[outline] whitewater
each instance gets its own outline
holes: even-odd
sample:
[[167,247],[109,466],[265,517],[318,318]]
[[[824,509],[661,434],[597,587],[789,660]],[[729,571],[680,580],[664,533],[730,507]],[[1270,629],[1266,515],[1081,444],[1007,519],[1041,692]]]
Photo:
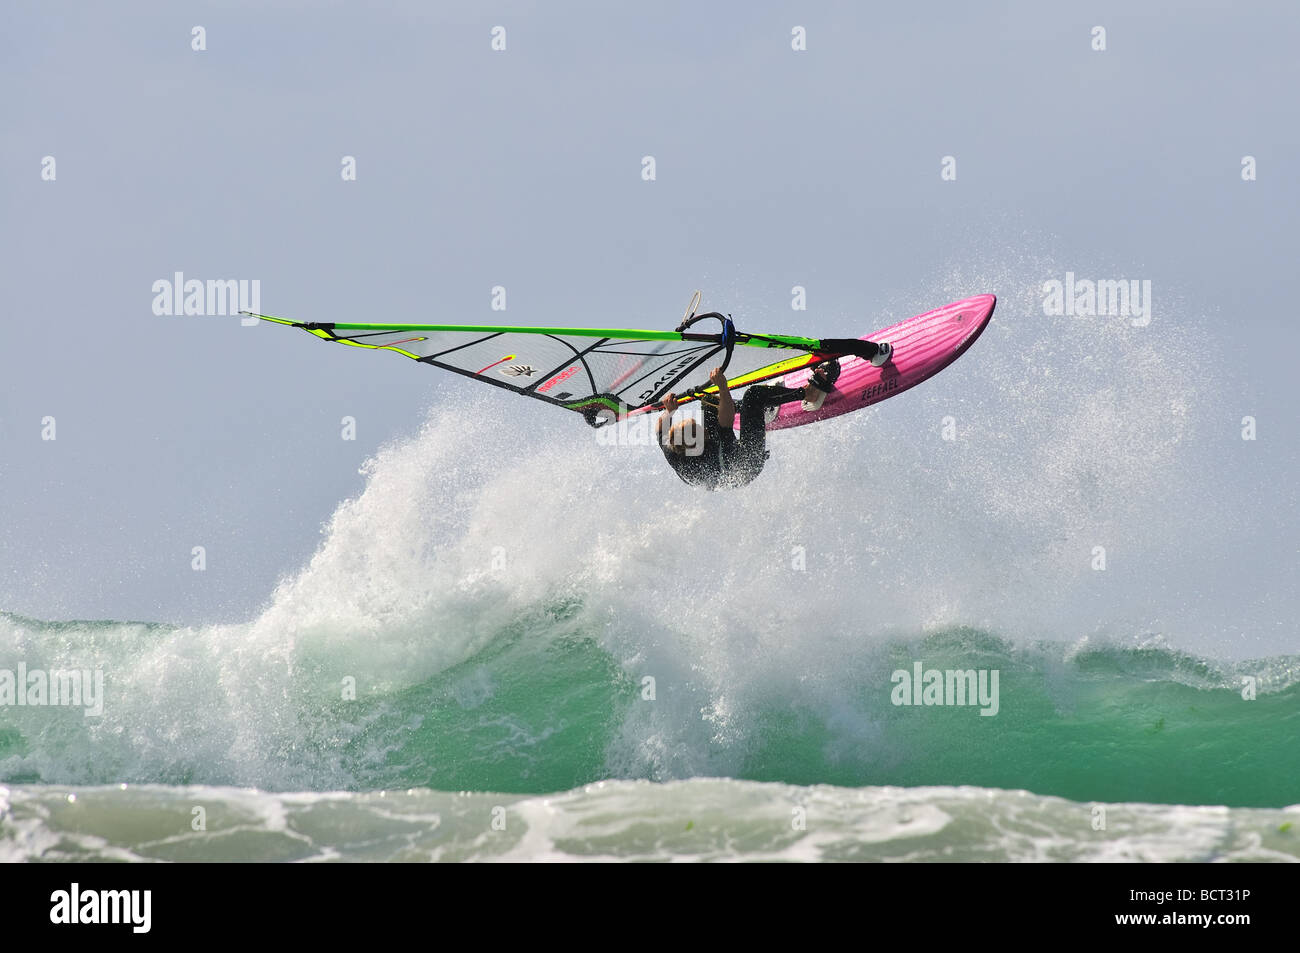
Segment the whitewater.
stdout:
[[[419,432],[385,447],[364,465],[365,490],[337,507],[309,564],[284,576],[256,618],[237,624],[38,620],[0,612],[0,669],[103,672],[103,713],[40,705],[0,706],[0,860],[1300,860],[1299,655],[1204,648],[1217,594],[1178,584],[1180,554],[1215,543],[1204,513],[1227,508],[1206,427],[1221,383],[1198,372],[1192,338],[1111,319],[1045,318],[1033,286],[953,275],[917,306],[872,318],[879,325],[972,293],[999,292],[999,313],[969,355],[913,392],[836,420],[772,436],[769,467],[745,492],[710,495],[679,484],[654,449],[521,409],[509,395],[442,388]],[[892,674],[924,668],[999,672],[999,705],[991,718],[973,706],[896,705]]]

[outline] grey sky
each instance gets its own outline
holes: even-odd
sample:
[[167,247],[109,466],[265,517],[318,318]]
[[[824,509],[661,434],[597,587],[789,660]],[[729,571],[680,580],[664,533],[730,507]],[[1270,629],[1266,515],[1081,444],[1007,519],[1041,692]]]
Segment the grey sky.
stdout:
[[[1293,3],[815,3],[610,5],[602,3],[160,4],[6,3],[0,41],[0,217],[6,312],[0,376],[0,609],[46,618],[246,619],[310,556],[335,505],[363,486],[356,468],[382,444],[413,434],[432,402],[499,414],[522,448],[591,436],[577,421],[504,395],[487,398],[435,372],[224,317],[155,317],[151,283],[172,276],[260,279],[263,310],[299,319],[672,325],[693,289],[755,330],[854,335],[969,294],[998,293],[996,324],[1042,335],[1088,335],[1087,323],[1059,323],[1034,310],[1042,281],[1065,276],[1151,279],[1156,303],[1149,341],[1206,341],[1213,354],[1190,354],[1184,372],[1202,388],[1200,445],[1180,466],[1208,525],[1164,540],[1186,563],[1168,569],[1223,588],[1213,601],[1249,603],[1261,652],[1294,646],[1296,608],[1296,265],[1300,12]],[[190,547],[208,547],[209,571],[191,572]],[[790,311],[791,286],[808,288],[808,311]],[[492,286],[507,287],[509,311],[490,311]],[[358,418],[358,440],[338,439],[343,415]],[[1242,416],[1258,418],[1258,442],[1239,437]],[[342,156],[357,157],[358,181],[340,180]],[[1241,158],[1257,157],[1258,181],[1242,182]],[[507,28],[507,51],[489,49],[491,27]],[[791,51],[793,26],[807,27],[808,51]],[[641,181],[641,156],[656,157],[657,181]],[[957,181],[940,180],[944,155],[957,157]],[[1106,27],[1107,51],[1090,49],[1092,26]],[[56,158],[57,181],[41,181],[42,157]],[[193,26],[205,27],[207,51],[190,50]],[[41,440],[43,417],[57,418],[57,441]],[[999,360],[984,341],[965,361]]]

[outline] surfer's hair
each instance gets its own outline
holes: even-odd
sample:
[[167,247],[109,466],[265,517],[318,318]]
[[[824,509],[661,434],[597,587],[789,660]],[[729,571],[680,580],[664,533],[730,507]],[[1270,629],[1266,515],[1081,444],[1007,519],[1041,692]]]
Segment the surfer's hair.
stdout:
[[681,455],[692,456],[699,456],[703,451],[703,429],[694,418],[687,418],[673,425],[668,431],[666,445],[670,452]]

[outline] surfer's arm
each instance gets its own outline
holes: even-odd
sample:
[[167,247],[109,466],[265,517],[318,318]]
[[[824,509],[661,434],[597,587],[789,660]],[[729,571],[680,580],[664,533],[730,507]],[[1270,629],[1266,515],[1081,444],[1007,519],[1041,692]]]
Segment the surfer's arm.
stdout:
[[718,387],[718,398],[717,419],[720,427],[729,429],[733,427],[736,413],[736,408],[723,371],[720,367],[714,369],[710,376],[710,381]]
[[672,416],[678,404],[674,394],[670,393],[663,400],[664,412],[657,418],[656,427],[657,437],[661,446],[666,443],[667,432],[671,424]]

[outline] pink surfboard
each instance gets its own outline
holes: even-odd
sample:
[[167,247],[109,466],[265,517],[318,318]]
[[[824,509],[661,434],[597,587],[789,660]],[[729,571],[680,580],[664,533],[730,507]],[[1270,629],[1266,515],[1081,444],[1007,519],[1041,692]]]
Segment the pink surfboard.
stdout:
[[[831,394],[817,411],[804,411],[799,400],[781,405],[775,418],[767,423],[767,430],[786,429],[841,415],[895,396],[921,383],[944,369],[969,349],[990,321],[996,304],[995,295],[984,293],[911,318],[864,336],[865,340],[888,342],[894,346],[891,362],[877,368],[858,356],[840,358],[841,373]],[[771,382],[795,388],[805,385],[817,365],[811,365]]]

